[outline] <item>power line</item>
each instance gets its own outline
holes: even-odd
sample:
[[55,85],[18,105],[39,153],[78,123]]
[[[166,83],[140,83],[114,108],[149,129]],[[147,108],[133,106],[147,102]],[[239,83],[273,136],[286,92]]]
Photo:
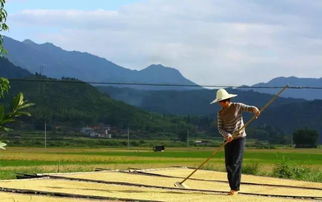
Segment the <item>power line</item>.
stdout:
[[[9,79],[12,81],[33,82],[37,82],[58,83],[64,83],[77,84],[81,84],[86,83],[94,85],[113,85],[134,86],[146,86],[167,87],[192,87],[198,88],[202,87],[207,88],[224,88],[243,89],[277,89],[285,87],[283,86],[257,86],[235,85],[209,85],[187,84],[179,84],[157,83],[150,83],[128,82],[104,82],[88,81],[72,80],[74,79],[66,80],[44,79]],[[299,90],[303,89],[322,90],[322,86],[293,86],[289,85],[288,88],[291,89],[297,89]]]

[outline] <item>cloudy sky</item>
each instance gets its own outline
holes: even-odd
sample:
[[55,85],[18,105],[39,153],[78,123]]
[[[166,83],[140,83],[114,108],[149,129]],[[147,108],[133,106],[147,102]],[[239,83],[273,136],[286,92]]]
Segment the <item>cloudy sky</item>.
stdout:
[[7,0],[6,8],[9,14],[8,21],[11,30],[5,35],[18,40],[30,39],[38,43],[50,42],[67,50],[75,50],[87,52],[103,57],[117,64],[127,68],[140,70],[151,64],[160,64],[176,68],[187,78],[201,85],[231,85],[252,84],[260,82],[266,82],[278,76],[291,76],[321,78],[322,72],[322,0],[316,0],[147,0]]

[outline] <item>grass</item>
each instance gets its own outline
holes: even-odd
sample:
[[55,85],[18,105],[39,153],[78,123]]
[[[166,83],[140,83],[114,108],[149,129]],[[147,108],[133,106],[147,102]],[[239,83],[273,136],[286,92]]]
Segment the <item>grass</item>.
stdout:
[[302,180],[312,181],[317,182],[321,182],[322,176],[322,172],[318,172],[320,171],[316,169],[311,169],[298,164],[294,164],[293,162],[289,162],[288,160],[283,160],[274,167],[272,174],[272,176],[280,178],[284,178]]
[[[143,168],[178,166],[197,166],[210,155],[214,148],[166,148],[165,152],[154,152],[149,148],[131,148],[130,150],[118,148],[97,148],[93,149],[83,148],[39,148],[18,147],[14,148],[9,148],[5,151],[1,151],[0,156],[0,179],[10,179],[15,178],[16,173],[68,172],[75,171],[90,171],[96,168],[121,169],[125,169],[130,167]],[[262,175],[267,175],[279,177],[288,177],[294,179],[308,180],[322,182],[322,149],[284,149],[249,149],[247,148],[245,152],[243,171],[244,174]],[[221,150],[209,163],[205,165],[204,169],[224,171],[224,155]],[[278,175],[278,168],[285,160],[288,171],[300,166],[303,169],[292,170],[293,174],[284,176]],[[285,167],[279,170],[286,169]]]
[[253,163],[244,165],[242,168],[242,173],[244,174],[248,174],[257,175],[259,172],[259,164],[256,162]]

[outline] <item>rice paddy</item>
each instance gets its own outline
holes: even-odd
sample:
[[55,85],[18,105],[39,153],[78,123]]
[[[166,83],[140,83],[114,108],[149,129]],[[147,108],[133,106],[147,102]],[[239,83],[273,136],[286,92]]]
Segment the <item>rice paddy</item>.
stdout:
[[[199,165],[203,160],[209,156],[213,148],[168,148],[163,152],[154,152],[149,148],[134,148],[130,149],[110,148],[91,149],[77,148],[25,148],[21,147],[9,148],[5,151],[1,151],[0,156],[0,179],[10,179],[15,178],[16,173],[51,172],[91,171],[96,168],[117,169],[126,169],[130,167],[141,168],[156,168],[174,166],[188,166],[195,167]],[[322,148],[318,149],[274,149],[270,150],[256,149],[247,149],[245,153],[244,162],[244,166],[251,165],[255,163],[259,166],[259,175],[266,175],[272,172],[275,165],[283,161],[286,161],[295,166],[304,166],[322,173]],[[220,152],[203,168],[212,170],[225,171],[223,152]]]

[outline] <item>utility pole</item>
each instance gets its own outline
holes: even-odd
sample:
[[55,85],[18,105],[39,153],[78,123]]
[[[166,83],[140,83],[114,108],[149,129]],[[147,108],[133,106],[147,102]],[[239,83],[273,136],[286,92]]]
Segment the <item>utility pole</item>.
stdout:
[[293,140],[293,135],[290,135],[291,148],[293,148],[293,143],[294,145]]
[[47,136],[46,129],[47,131],[46,126],[46,120],[45,122],[45,150],[47,147]]
[[42,76],[46,75],[45,74],[46,64],[41,64],[39,68],[39,74]]
[[127,146],[129,150],[130,144],[130,138],[129,127],[127,130],[128,139],[128,143]]
[[39,74],[42,75],[43,73],[44,66],[42,64],[39,69]]
[[[39,87],[40,91],[40,96],[41,94],[44,99],[44,103],[47,104],[46,99],[47,101],[46,96],[45,87],[46,83],[44,82],[45,83],[40,82],[39,84],[40,88]],[[44,136],[45,140],[45,150],[47,147],[47,132],[46,119],[45,121],[45,129],[44,133],[45,137]],[[45,70],[45,66],[44,64],[40,66],[40,71],[39,73],[41,77],[43,74],[44,68]]]
[[189,147],[189,129],[187,129],[187,147]]

